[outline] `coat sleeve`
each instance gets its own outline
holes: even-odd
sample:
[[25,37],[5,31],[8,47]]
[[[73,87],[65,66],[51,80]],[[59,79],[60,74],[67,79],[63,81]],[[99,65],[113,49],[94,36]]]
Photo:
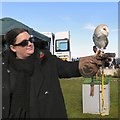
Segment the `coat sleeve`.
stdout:
[[78,77],[82,76],[81,75],[79,71],[79,61],[73,61],[75,62],[71,61],[64,61],[56,57],[55,56],[57,66],[58,74],[59,77],[62,78]]

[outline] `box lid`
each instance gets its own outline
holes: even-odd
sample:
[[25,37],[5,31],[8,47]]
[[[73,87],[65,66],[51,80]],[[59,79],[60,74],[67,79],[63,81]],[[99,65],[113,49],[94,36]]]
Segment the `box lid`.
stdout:
[[[98,77],[97,81],[95,77],[93,78],[94,84],[101,84],[102,82],[102,78],[100,77]],[[84,78],[83,80],[83,84],[90,84],[92,80],[92,78]],[[110,77],[104,77],[104,85],[109,83],[110,81]]]

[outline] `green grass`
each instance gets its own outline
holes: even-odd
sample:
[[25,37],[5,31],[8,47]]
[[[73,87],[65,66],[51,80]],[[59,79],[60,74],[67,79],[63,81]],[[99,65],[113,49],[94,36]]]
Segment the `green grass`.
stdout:
[[86,80],[82,77],[76,77],[78,78],[62,79],[60,81],[61,86],[63,93],[65,102],[68,116],[68,118],[118,118],[118,79],[112,78],[111,77],[110,86],[110,110],[109,115],[103,116],[102,116],[99,114],[88,114],[84,113],[83,115],[82,108],[83,110],[82,105],[82,83]]

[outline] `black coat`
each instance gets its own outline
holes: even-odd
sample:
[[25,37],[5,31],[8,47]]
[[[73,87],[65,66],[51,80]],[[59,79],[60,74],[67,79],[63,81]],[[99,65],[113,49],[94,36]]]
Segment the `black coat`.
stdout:
[[[40,53],[39,55],[38,50],[35,54],[35,58],[34,61],[32,61],[28,62],[28,66],[25,65],[20,62],[17,63],[16,70],[14,63],[16,62],[10,61],[14,64],[10,66],[8,54],[3,60],[2,73],[2,83],[3,87],[2,92],[2,117],[4,118],[13,117],[12,114],[15,114],[14,117],[23,117],[26,115],[25,114],[21,116],[20,115],[21,110],[19,110],[20,107],[28,112],[28,116],[26,117],[35,118],[67,118],[67,116],[63,97],[61,89],[59,79],[57,78],[67,78],[80,76],[78,68],[78,62],[71,62],[63,61],[55,56],[50,54],[50,52],[43,51],[41,55]],[[19,70],[20,67],[21,69],[21,66],[26,66],[25,70]],[[30,64],[34,63],[34,67],[33,68]],[[11,75],[12,76],[12,80],[9,79]],[[12,95],[18,97],[14,97],[11,99]],[[11,87],[13,84],[14,87]],[[13,79],[17,79],[17,83],[16,80]],[[13,112],[11,115],[11,111]],[[12,84],[11,83],[10,81],[12,81]],[[14,76],[19,76],[16,78],[17,77]]]

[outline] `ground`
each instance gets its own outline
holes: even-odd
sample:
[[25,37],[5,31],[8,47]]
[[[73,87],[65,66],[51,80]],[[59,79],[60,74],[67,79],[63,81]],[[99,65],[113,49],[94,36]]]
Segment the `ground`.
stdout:
[[[118,118],[118,98],[119,96],[120,97],[119,95],[118,97],[118,83],[119,85],[120,81],[118,78],[111,78],[110,83],[110,111],[109,115],[105,116],[101,116],[100,114],[96,115],[92,114],[83,114],[82,101],[82,84],[84,80],[84,78],[82,77],[76,77],[78,78],[62,79],[60,80],[61,86],[63,93],[64,97],[67,110],[68,116],[70,118]],[[119,92],[120,94],[120,91]]]

